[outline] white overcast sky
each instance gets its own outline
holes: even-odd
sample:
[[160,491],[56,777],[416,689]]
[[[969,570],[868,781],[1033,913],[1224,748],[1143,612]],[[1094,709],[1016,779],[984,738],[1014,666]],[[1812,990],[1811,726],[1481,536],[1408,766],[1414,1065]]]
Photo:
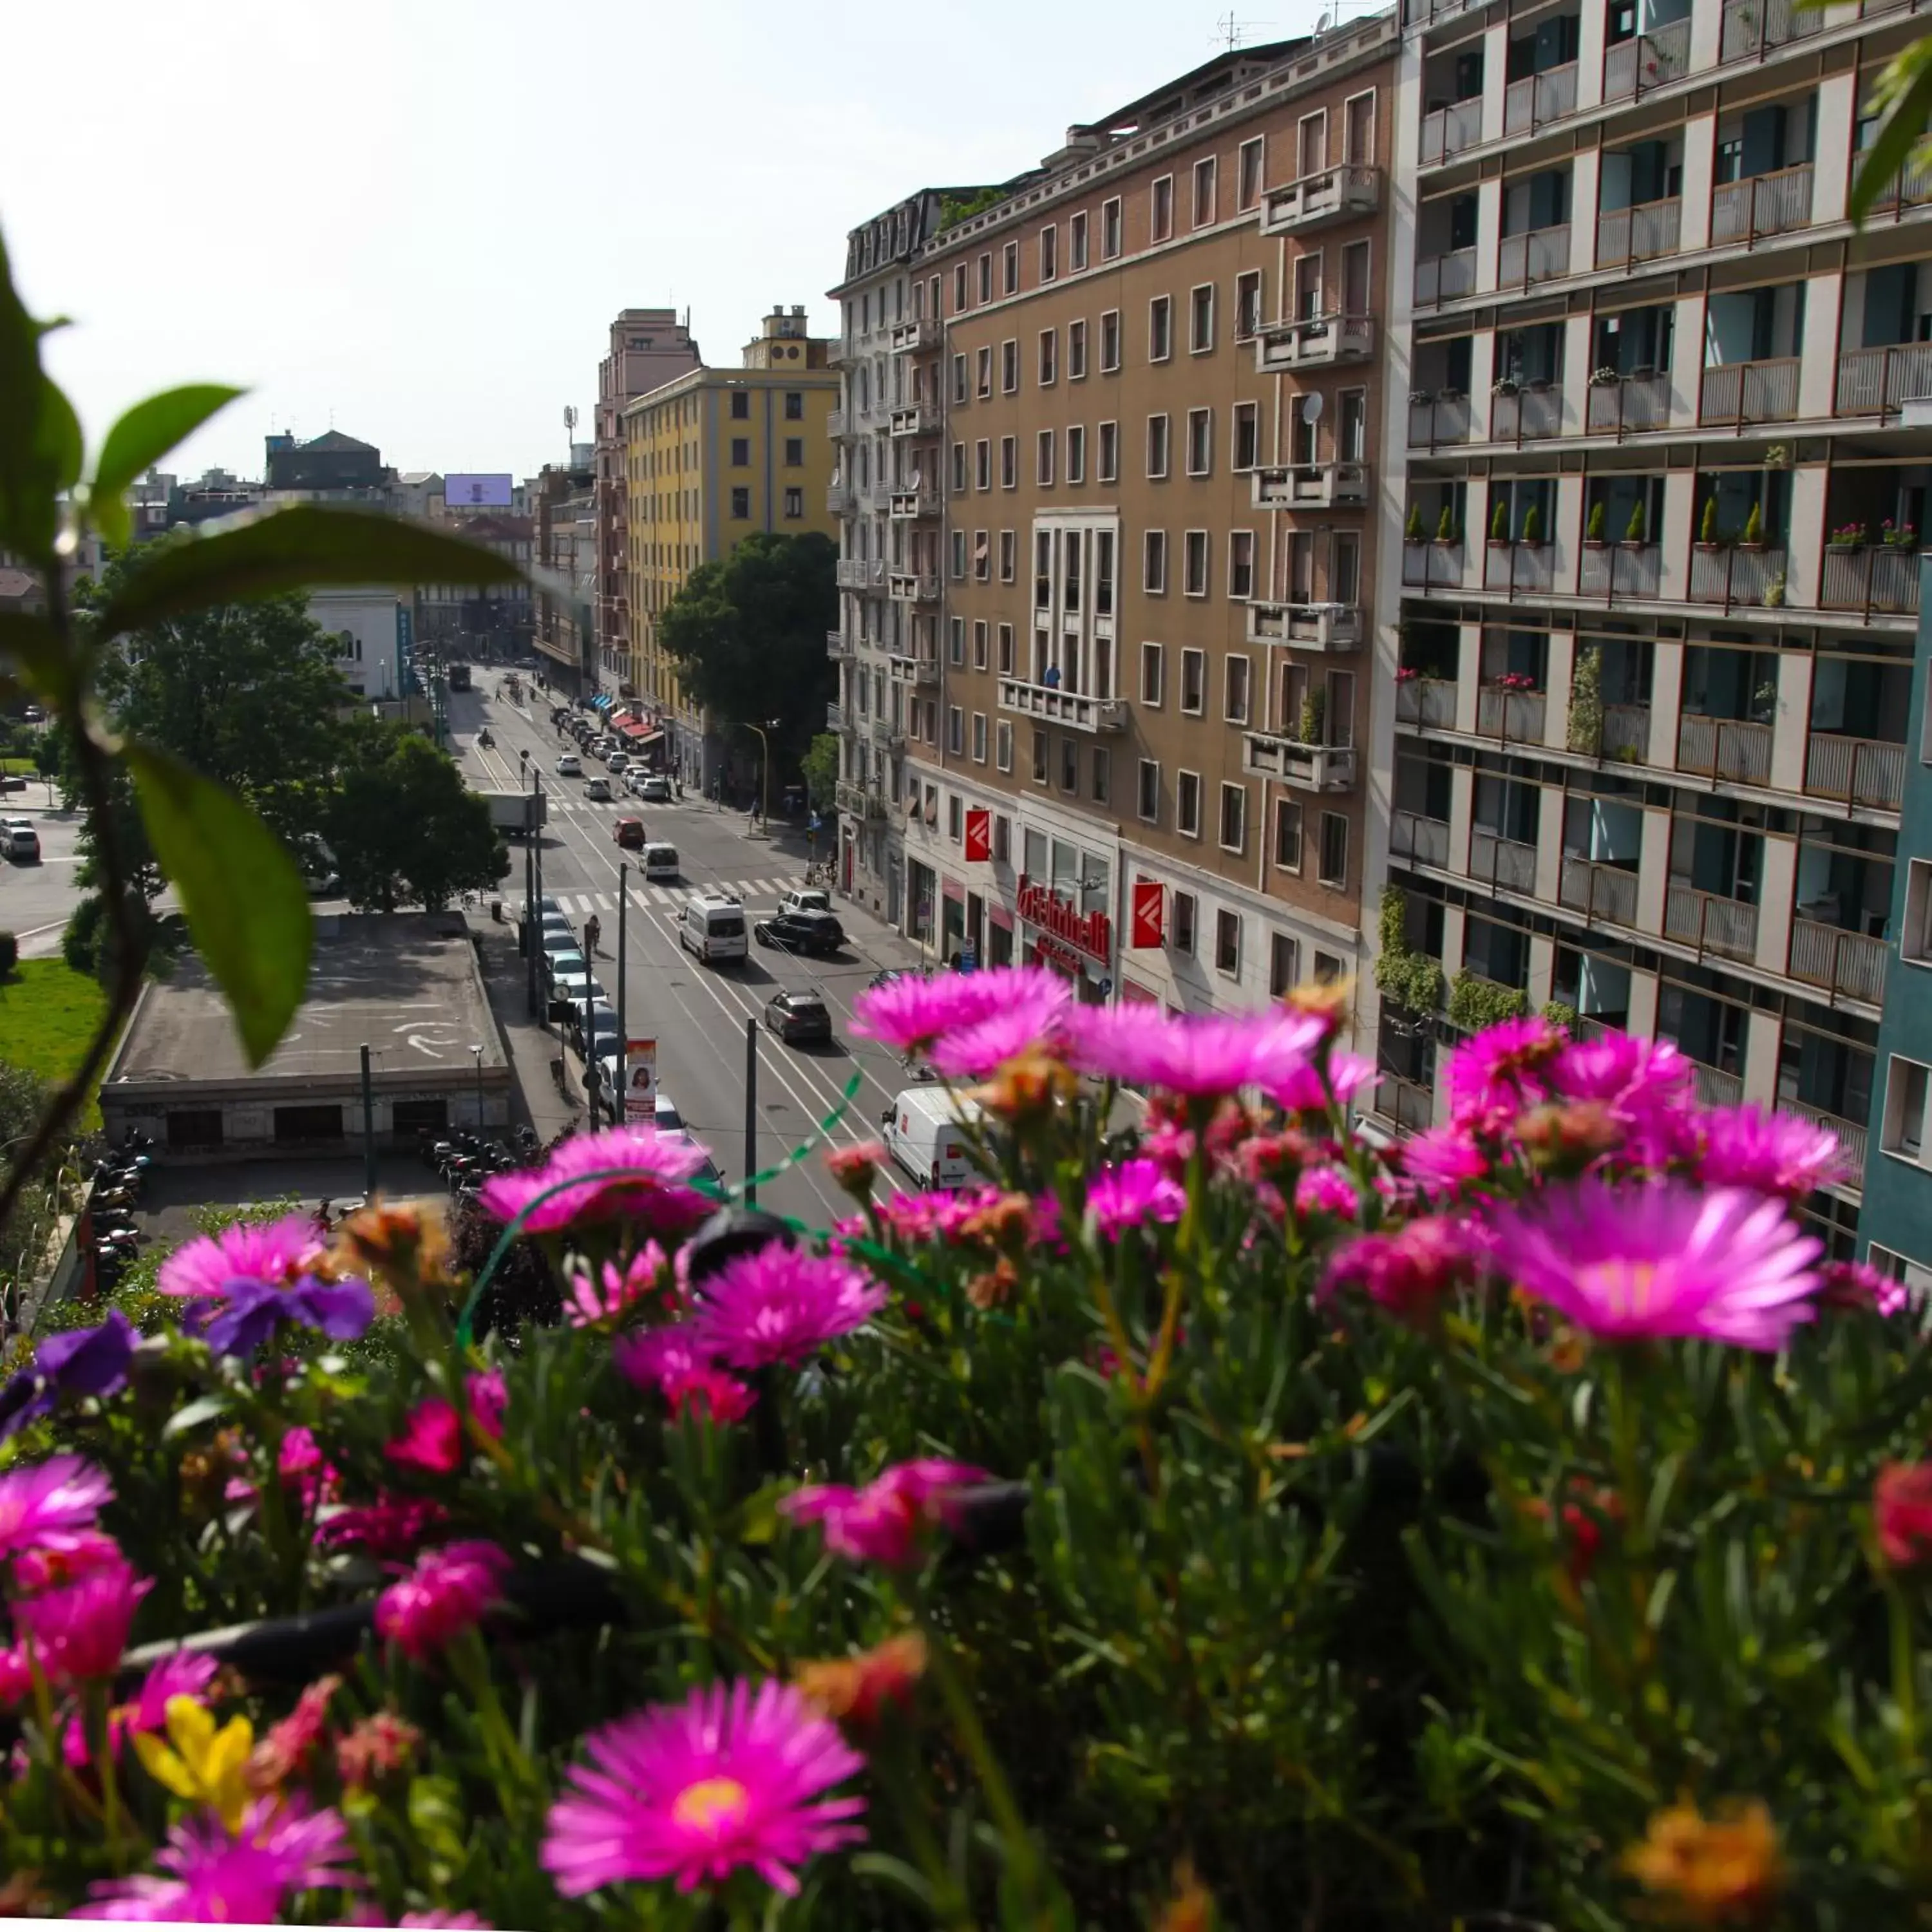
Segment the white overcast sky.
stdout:
[[[828,331],[847,230],[920,185],[1005,178],[1057,147],[1068,124],[1096,118],[1211,56],[1228,0],[142,0],[6,1],[0,141],[0,226],[29,308],[73,319],[46,352],[95,444],[121,406],[154,388],[196,379],[245,383],[251,392],[170,460],[185,475],[215,465],[257,476],[266,432],[338,428],[375,443],[399,470],[533,471],[564,454],[564,405],[588,421],[608,321],[624,305],[687,305],[707,361],[730,364],[772,302],[806,302],[814,332]],[[1319,0],[1259,0],[1232,8],[1250,45],[1306,30]]]

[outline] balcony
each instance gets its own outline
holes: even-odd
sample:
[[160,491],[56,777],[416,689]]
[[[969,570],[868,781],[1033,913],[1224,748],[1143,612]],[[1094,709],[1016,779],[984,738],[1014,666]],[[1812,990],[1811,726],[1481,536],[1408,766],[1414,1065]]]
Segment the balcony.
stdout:
[[1882,1005],[1889,948],[1882,939],[1801,917],[1793,917],[1787,968],[1789,976],[1869,1006]]
[[1369,359],[1374,350],[1374,322],[1370,316],[1333,312],[1310,317],[1282,319],[1261,323],[1256,331],[1256,368],[1263,375],[1327,367]]
[[1451,680],[1417,676],[1404,678],[1399,673],[1395,695],[1396,722],[1415,725],[1425,729],[1454,730],[1456,721],[1456,682]]
[[1472,829],[1468,876],[1497,889],[1528,896],[1534,892],[1537,854],[1534,845],[1504,838],[1490,829],[1478,826]]
[[1553,581],[1554,551],[1543,543],[1499,543],[1491,542],[1485,544],[1484,590],[1513,596],[1526,593],[1547,594]]
[[1606,922],[1634,929],[1637,922],[1638,876],[1634,870],[1566,853],[1561,863],[1558,898],[1562,905],[1583,914],[1588,923]]
[[1610,704],[1604,705],[1600,755],[1639,764],[1648,761],[1652,714],[1648,704]]
[[1601,384],[1592,379],[1587,394],[1586,434],[1624,434],[1660,429],[1667,426],[1671,407],[1669,373],[1648,371],[1618,376],[1614,381]]
[[1797,416],[1800,361],[1796,357],[1706,367],[1702,376],[1699,416],[1701,424],[1744,425],[1762,422],[1792,420]]
[[884,821],[889,814],[890,802],[884,790],[842,778],[836,784],[835,796],[837,808],[841,813],[866,821]]
[[1673,197],[1601,212],[1598,216],[1595,243],[1595,266],[1600,269],[1654,259],[1676,252],[1680,244],[1682,200]]
[[1418,400],[1412,394],[1408,406],[1408,447],[1415,448],[1466,442],[1471,433],[1471,405],[1468,396],[1447,392]]
[[1482,735],[1495,736],[1507,742],[1541,743],[1544,737],[1546,716],[1546,694],[1542,692],[1512,688],[1492,683],[1480,687],[1478,695],[1477,731]]
[[1310,744],[1274,734],[1251,730],[1244,733],[1243,769],[1245,775],[1274,779],[1300,789],[1320,793],[1341,792],[1352,789],[1356,780],[1357,754],[1354,747]]
[[1814,730],[1807,746],[1804,788],[1807,795],[1832,799],[1851,806],[1895,811],[1901,807],[1906,751],[1904,743]]
[[1570,229],[1566,223],[1502,237],[1498,255],[1498,283],[1500,289],[1516,288],[1567,275],[1570,269]]
[[1505,137],[1512,139],[1530,134],[1550,122],[1574,112],[1577,98],[1577,68],[1574,62],[1510,82],[1504,91],[1504,130]]
[[1896,412],[1906,403],[1932,399],[1932,342],[1859,349],[1840,354],[1838,358],[1834,412],[1840,416],[1881,416]]
[[1825,553],[1820,598],[1822,609],[1861,611],[1868,618],[1874,614],[1916,615],[1920,608],[1920,558],[1918,551],[1882,545],[1863,548],[1828,547]]
[[917,687],[934,686],[939,682],[940,667],[937,656],[920,653],[892,656],[889,660],[889,673],[894,682]]
[[827,657],[836,662],[848,661],[856,656],[856,643],[838,630],[830,630],[826,634]]
[[1362,615],[1360,606],[1334,603],[1299,603],[1255,599],[1248,603],[1246,635],[1251,645],[1286,644],[1312,651],[1343,652],[1358,649],[1362,641]]
[[1713,190],[1710,240],[1712,245],[1750,242],[1764,236],[1789,232],[1809,225],[1811,220],[1813,166],[1808,163],[1719,184]]
[[1661,545],[1650,544],[1592,542],[1586,541],[1580,555],[1579,595],[1603,598],[1607,604],[1619,598],[1655,599],[1660,592]]
[[1544,382],[1533,382],[1509,392],[1497,391],[1491,398],[1490,440],[1517,442],[1557,437],[1562,434],[1563,404],[1562,388]]
[[887,594],[895,601],[912,604],[924,604],[938,602],[940,594],[940,579],[937,574],[914,570],[892,569],[886,575]]
[[1808,1120],[1837,1136],[1846,1174],[1838,1184],[1851,1191],[1862,1192],[1862,1178],[1868,1158],[1868,1136],[1866,1124],[1853,1121],[1816,1106],[1793,1098],[1780,1098],[1778,1109]]
[[1479,94],[1426,113],[1421,122],[1420,163],[1425,166],[1442,163],[1465,148],[1477,145],[1481,139],[1482,100]]
[[1641,94],[1682,78],[1688,70],[1690,21],[1688,16],[1606,47],[1604,57],[1603,98],[1607,102]]
[[1319,170],[1265,194],[1260,212],[1260,231],[1264,236],[1298,233],[1336,221],[1373,214],[1379,206],[1381,170],[1374,165],[1348,162]]
[[1742,784],[1765,787],[1769,784],[1774,728],[1755,722],[1725,719],[1686,712],[1679,718],[1676,770]]
[[889,334],[889,348],[892,352],[915,352],[937,347],[940,333],[936,324],[922,317],[897,322],[891,326]]
[[910,488],[893,490],[890,498],[890,514],[893,520],[907,522],[935,518],[940,514],[940,497],[937,490],[928,486],[916,486]]
[[1390,821],[1391,855],[1439,870],[1448,870],[1450,826],[1448,821],[1398,809],[1392,813]]
[[838,559],[836,568],[836,581],[839,589],[876,590],[883,588],[886,570],[883,560],[849,558]]
[[869,721],[868,730],[876,744],[890,757],[903,756],[906,743],[905,728],[902,722],[896,722],[882,716],[876,716]]
[[1120,699],[1101,699],[1016,678],[1002,677],[998,680],[998,701],[1001,708],[1026,716],[1094,734],[1116,731],[1126,728],[1126,704]]
[[[1786,554],[1782,548],[1708,547],[1700,543],[1693,546],[1689,596],[1691,602],[1718,604],[1727,609],[1740,606],[1768,608],[1782,602],[1786,574]],[[1768,596],[1774,584],[1778,592],[1775,601]]]
[[835,410],[828,412],[826,420],[827,436],[834,440],[843,438],[850,432],[850,426],[848,412],[843,410]]
[[1702,890],[1674,878],[1667,884],[1664,930],[1667,938],[1694,946],[1700,956],[1708,953],[1748,963],[1756,958],[1759,915],[1756,905]]
[[930,403],[916,403],[893,409],[890,414],[889,433],[894,438],[924,436],[938,434],[940,428],[939,411]]
[[1722,10],[1719,58],[1721,64],[1762,56],[1762,52],[1818,32],[1825,22],[1819,9],[1800,4],[1802,0],[1727,0]]
[[1375,1091],[1374,1112],[1382,1118],[1392,1122],[1400,1134],[1412,1134],[1427,1130],[1433,1123],[1433,1096],[1429,1088],[1390,1072],[1379,1076]]
[[848,728],[848,718],[844,706],[838,701],[828,701],[826,707],[826,727],[829,731],[841,734]]
[[1741,1103],[1743,1093],[1742,1080],[1738,1075],[1693,1060],[1691,1064],[1694,1085],[1700,1102],[1707,1108],[1732,1107]]
[[826,501],[827,514],[841,519],[855,514],[857,502],[856,490],[850,483],[839,479],[828,484]]
[[1471,247],[1416,261],[1414,301],[1418,308],[1429,307],[1468,296],[1474,292],[1477,277],[1477,250]]
[[1460,539],[1449,542],[1404,540],[1402,581],[1406,588],[1461,588],[1464,568],[1464,548]]
[[1327,462],[1256,470],[1252,476],[1252,503],[1256,508],[1301,510],[1365,506],[1370,500],[1370,469],[1366,464],[1352,461]]

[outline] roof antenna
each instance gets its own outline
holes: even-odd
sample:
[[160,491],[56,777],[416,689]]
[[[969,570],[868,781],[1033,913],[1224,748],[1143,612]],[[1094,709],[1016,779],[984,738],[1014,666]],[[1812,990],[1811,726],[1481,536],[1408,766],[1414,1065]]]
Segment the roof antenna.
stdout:
[[1228,52],[1237,51],[1241,47],[1244,34],[1251,28],[1273,26],[1272,22],[1238,20],[1231,8],[1228,12],[1215,20],[1214,39]]

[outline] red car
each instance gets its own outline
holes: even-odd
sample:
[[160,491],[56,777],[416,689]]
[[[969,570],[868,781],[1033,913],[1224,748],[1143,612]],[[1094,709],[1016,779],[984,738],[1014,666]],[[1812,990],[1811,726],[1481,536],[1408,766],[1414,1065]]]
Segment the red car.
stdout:
[[623,818],[615,821],[614,836],[620,848],[641,849],[646,842],[644,824],[640,818]]

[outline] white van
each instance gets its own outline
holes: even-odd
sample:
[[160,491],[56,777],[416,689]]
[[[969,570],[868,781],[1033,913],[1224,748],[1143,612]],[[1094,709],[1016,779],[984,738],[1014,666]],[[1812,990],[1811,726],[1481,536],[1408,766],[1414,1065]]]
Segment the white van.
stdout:
[[688,901],[679,919],[678,933],[680,946],[706,963],[745,959],[748,954],[746,916],[742,903],[736,898],[706,895]]
[[677,850],[674,845],[661,842],[647,842],[642,849],[640,862],[644,877],[647,882],[676,881],[680,877],[680,861]]
[[891,1108],[882,1116],[884,1145],[904,1170],[924,1189],[957,1190],[980,1178],[962,1126],[981,1119],[982,1110],[976,1102],[936,1088],[914,1088],[901,1092]]

